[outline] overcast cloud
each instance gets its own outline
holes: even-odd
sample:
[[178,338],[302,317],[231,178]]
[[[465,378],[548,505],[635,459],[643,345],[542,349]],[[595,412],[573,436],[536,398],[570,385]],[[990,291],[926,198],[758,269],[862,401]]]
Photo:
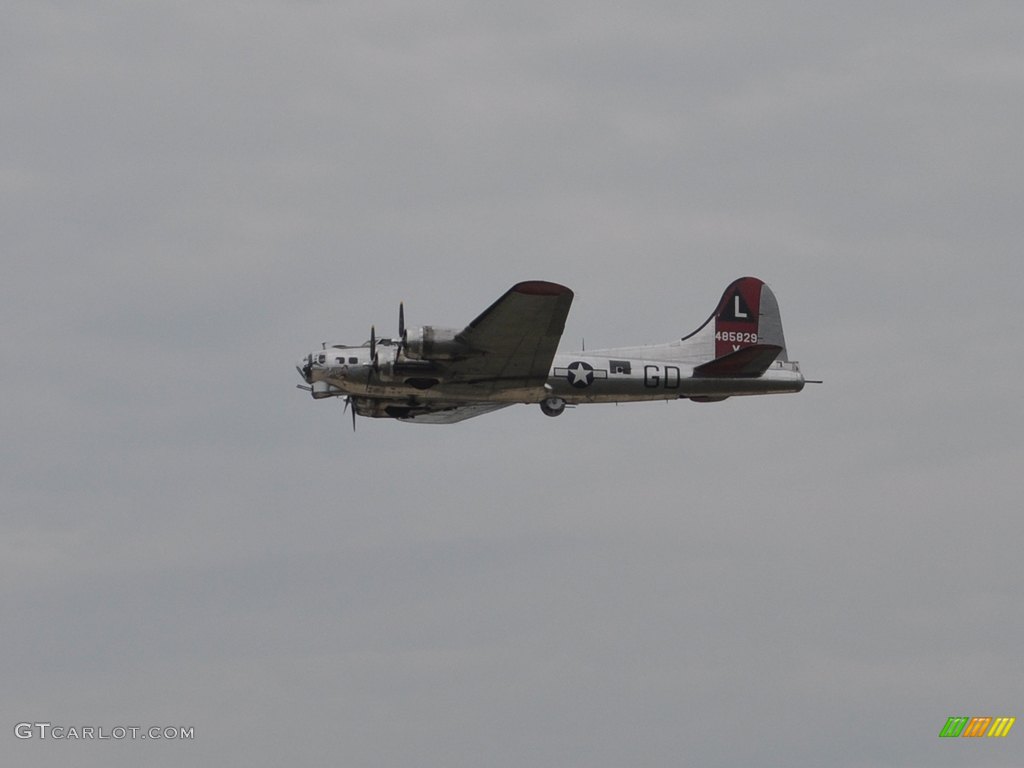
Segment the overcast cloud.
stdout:
[[[0,32],[0,159],[2,472],[0,752],[11,766],[488,766],[1019,766],[1024,724],[1004,739],[938,739],[949,715],[1022,715],[1022,311],[1024,9],[1008,3],[219,2],[8,2]],[[576,408],[553,420],[524,405],[445,428],[362,420],[354,435],[340,405],[296,391],[295,361],[322,341],[355,343],[395,328],[400,299],[411,324],[463,325],[519,279],[554,279],[576,291],[562,349],[667,341],[701,324],[730,280],[749,273],[769,282],[779,299],[791,356],[824,384],[782,397]],[[16,723],[195,728],[189,742],[16,739]]]

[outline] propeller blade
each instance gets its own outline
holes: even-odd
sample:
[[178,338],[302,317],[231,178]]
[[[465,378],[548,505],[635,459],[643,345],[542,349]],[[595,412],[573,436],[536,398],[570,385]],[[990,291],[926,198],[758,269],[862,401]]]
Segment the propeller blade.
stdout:
[[351,397],[346,397],[344,406],[343,413],[348,410],[351,404],[352,414],[352,424],[353,432],[357,431],[356,430],[356,410]]
[[399,338],[398,349],[396,355],[396,360],[406,353],[408,333],[405,323],[404,308],[404,302],[400,302],[399,309]]
[[379,365],[377,353],[377,344],[375,330],[375,326],[371,326],[371,331],[369,343],[370,345],[370,366],[367,374],[366,389],[368,392],[375,376],[379,370]]

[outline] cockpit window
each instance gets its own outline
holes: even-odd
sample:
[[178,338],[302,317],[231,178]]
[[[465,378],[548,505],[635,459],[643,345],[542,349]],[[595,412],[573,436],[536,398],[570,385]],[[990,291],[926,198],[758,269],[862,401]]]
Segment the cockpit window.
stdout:
[[318,357],[318,362],[321,364],[325,363],[325,359],[326,359],[324,354],[320,354]]
[[358,363],[358,358],[356,357],[349,357],[348,360],[349,364],[353,364],[353,365]]

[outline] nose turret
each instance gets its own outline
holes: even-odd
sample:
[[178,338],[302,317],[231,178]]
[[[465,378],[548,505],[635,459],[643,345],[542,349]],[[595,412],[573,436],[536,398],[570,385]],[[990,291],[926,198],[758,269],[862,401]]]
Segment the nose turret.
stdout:
[[311,384],[312,374],[312,369],[313,357],[310,353],[305,359],[301,360],[299,364],[296,367],[299,374],[307,384]]

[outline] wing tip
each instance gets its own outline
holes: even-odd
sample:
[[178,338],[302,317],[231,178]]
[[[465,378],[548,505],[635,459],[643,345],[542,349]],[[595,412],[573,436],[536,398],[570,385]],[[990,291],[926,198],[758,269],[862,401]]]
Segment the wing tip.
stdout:
[[565,286],[552,282],[537,280],[525,281],[518,283],[512,287],[511,291],[521,294],[539,296],[556,296],[571,295],[572,291]]

